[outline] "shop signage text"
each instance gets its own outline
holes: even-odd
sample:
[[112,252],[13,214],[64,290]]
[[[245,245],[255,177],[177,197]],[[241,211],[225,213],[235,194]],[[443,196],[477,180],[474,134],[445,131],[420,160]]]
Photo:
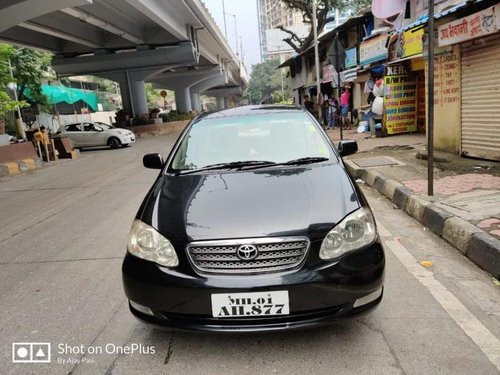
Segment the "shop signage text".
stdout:
[[326,64],[328,65],[324,65],[322,69],[323,73],[322,83],[332,82],[334,75],[336,72],[333,65],[331,64]]
[[417,90],[416,81],[413,75],[409,74],[407,69],[401,65],[394,65],[387,68],[384,78],[384,118],[383,123],[387,134],[395,134],[407,132],[414,132],[417,128],[416,118],[417,114],[416,101],[416,96]]
[[497,32],[499,31],[500,15],[497,13],[500,12],[500,5],[488,8],[480,12],[475,13],[466,17],[459,19],[443,25],[438,28],[438,42],[439,46],[449,45],[458,43]]
[[386,47],[387,38],[387,34],[383,34],[364,41],[360,44],[360,52],[359,50],[360,58],[360,64],[365,65],[382,60],[387,59],[388,55],[388,51]]

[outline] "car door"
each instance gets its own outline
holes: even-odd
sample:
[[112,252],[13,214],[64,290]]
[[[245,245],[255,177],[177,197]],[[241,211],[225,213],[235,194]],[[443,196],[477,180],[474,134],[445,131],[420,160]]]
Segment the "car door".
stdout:
[[73,143],[74,147],[82,147],[85,145],[83,133],[82,128],[82,124],[69,124],[71,125],[66,125],[65,124],[64,129],[61,133],[65,135],[69,138],[70,138]]
[[100,146],[105,145],[105,138],[104,133],[99,126],[92,123],[83,123],[83,129],[85,146]]

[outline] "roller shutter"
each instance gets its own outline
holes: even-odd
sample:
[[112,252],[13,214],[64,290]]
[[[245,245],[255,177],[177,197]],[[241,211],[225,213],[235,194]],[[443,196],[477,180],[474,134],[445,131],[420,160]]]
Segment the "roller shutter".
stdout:
[[462,103],[461,107],[462,127],[461,149],[462,155],[492,160],[500,160],[500,32],[489,37],[477,39],[462,44]]

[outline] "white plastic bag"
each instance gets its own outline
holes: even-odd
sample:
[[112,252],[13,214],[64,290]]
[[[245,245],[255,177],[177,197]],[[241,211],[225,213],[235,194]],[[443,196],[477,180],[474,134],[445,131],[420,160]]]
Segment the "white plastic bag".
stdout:
[[372,105],[372,112],[377,115],[382,115],[383,113],[383,97],[381,97],[377,96],[374,100],[373,104]]

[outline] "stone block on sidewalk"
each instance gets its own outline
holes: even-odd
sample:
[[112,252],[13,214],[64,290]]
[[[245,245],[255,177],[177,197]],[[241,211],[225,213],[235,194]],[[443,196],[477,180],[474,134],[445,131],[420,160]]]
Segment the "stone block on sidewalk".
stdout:
[[9,162],[5,163],[0,164],[0,177],[14,176],[20,173],[19,166],[17,163]]
[[362,168],[361,168],[350,160],[345,160],[344,163],[346,167],[350,173],[355,179],[360,178],[361,178],[363,170]]
[[384,190],[383,188],[383,193],[389,200],[393,201],[393,199],[396,188],[401,187],[402,187],[402,184],[394,180],[389,179],[385,181]]
[[381,194],[383,194],[384,189],[386,181],[388,180],[388,178],[382,175],[379,175],[375,177],[374,188]]
[[379,172],[375,170],[364,170],[363,174],[362,172],[362,177],[368,185],[369,185],[373,187],[375,184],[375,179],[382,174]]
[[407,188],[403,186],[397,186],[394,192],[392,201],[396,204],[399,208],[404,210],[406,207],[407,201],[409,197],[413,194],[413,192]]
[[443,238],[445,239],[457,248],[463,253],[466,254],[469,242],[474,234],[484,232],[478,228],[474,225],[463,219],[458,217],[453,217],[446,220],[443,231]]
[[500,278],[500,241],[484,232],[479,233],[475,233],[472,237],[468,244],[466,254],[469,259],[498,279]]
[[449,212],[434,205],[430,204],[424,208],[424,212],[422,218],[422,224],[428,228],[434,233],[442,237],[444,227],[446,220],[454,216]]
[[409,196],[404,209],[408,214],[417,220],[417,221],[422,222],[423,215],[425,207],[429,205],[431,203],[430,202],[423,199],[417,195],[413,195]]

